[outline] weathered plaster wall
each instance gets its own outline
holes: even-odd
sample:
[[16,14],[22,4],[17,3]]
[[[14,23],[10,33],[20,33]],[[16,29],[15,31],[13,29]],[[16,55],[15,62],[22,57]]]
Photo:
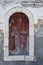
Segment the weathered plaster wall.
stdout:
[[[35,51],[36,60],[35,61],[29,62],[29,61],[21,61],[21,62],[16,61],[16,62],[4,62],[3,58],[4,58],[4,52],[3,52],[4,34],[2,32],[0,32],[0,65],[43,65],[43,37],[42,36],[37,36],[37,34],[39,34],[39,32],[41,32],[41,31],[40,31],[42,29],[42,32],[43,32],[43,25],[42,28],[40,27],[40,30],[37,33],[36,32],[34,37],[35,37],[34,42],[35,42],[35,50],[34,51]],[[35,18],[35,23],[36,23],[38,18],[41,18],[42,17],[43,18],[43,8],[40,8],[38,9],[38,8],[33,9],[33,8],[29,8],[30,10],[33,14]],[[3,16],[1,16],[1,18],[0,18],[0,22],[3,22],[3,20],[1,18],[3,18]],[[3,29],[3,25],[0,24],[0,29]],[[3,6],[3,8],[6,7],[4,3],[4,7],[3,4],[1,6]],[[0,12],[2,14],[2,10],[4,10],[2,9],[0,10]],[[0,0],[1,1],[1,0]],[[3,1],[3,0],[2,1]],[[9,6],[9,5],[8,5]],[[27,9],[28,9],[28,8]],[[5,13],[5,12],[4,12]],[[4,14],[3,14],[4,15]],[[6,52],[7,52],[7,51]]]

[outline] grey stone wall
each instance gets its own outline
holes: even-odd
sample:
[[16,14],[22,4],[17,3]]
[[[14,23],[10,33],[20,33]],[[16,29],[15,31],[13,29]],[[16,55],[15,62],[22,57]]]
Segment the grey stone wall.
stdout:
[[[23,61],[17,62],[19,61],[15,62],[14,61],[12,62],[6,62],[3,60],[4,56],[3,49],[4,38],[4,34],[2,33],[0,33],[0,65],[43,65],[43,37],[39,36],[37,36],[38,32],[34,34],[36,35],[33,37],[35,37],[34,41],[35,45],[35,51],[36,61],[28,62],[30,61]],[[40,30],[39,32],[41,32]],[[41,28],[40,27],[40,29],[41,29]],[[43,31],[43,28],[42,29]]]

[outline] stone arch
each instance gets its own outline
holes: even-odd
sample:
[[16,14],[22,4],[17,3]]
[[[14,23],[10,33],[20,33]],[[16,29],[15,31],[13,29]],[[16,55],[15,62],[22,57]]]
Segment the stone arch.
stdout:
[[[4,20],[5,22],[4,23],[5,23],[5,29],[4,29],[4,48],[5,48],[4,50],[4,53],[5,55],[4,56],[6,56],[6,58],[4,57],[4,59],[6,61],[6,60],[12,60],[12,61],[15,61],[15,60],[30,60],[30,61],[34,59],[33,57],[34,57],[34,18],[31,12],[28,10],[22,7],[15,7],[7,11],[4,17],[5,17]],[[27,16],[27,19],[26,20],[30,20],[28,22],[29,25],[28,26],[30,27],[26,29],[30,29],[28,30],[29,33],[28,34],[29,34],[29,39],[28,40],[29,40],[29,43],[28,43],[29,44],[28,52],[29,52],[29,55],[27,56],[24,55],[24,56],[17,56],[16,58],[15,56],[10,56],[8,55],[9,54],[9,19],[12,14],[16,13],[16,12],[19,12],[19,13],[22,12],[23,13],[23,17],[25,15],[24,19]],[[8,52],[5,54],[5,49],[7,49]],[[25,30],[26,27],[24,29]],[[19,30],[20,31],[21,29]],[[24,59],[25,56],[25,59]],[[7,37],[5,38],[5,37]],[[8,41],[6,42],[6,41]],[[23,26],[22,26],[23,27]],[[19,27],[18,27],[19,28]],[[25,35],[24,36],[25,36]],[[6,48],[5,47],[6,47]],[[32,47],[32,48],[31,48]]]

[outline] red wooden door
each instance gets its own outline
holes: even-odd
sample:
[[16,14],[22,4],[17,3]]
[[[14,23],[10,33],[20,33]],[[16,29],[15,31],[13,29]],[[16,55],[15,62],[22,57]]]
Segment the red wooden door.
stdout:
[[24,13],[20,12],[15,12],[17,13],[12,14],[9,19],[9,51],[12,51],[14,55],[15,54],[19,54],[26,51],[25,50],[25,49],[28,42],[27,41],[27,36],[29,39],[29,19],[28,18]]

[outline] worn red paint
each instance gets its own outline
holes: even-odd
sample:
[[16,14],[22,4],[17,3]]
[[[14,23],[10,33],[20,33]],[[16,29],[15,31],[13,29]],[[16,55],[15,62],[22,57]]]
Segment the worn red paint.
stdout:
[[28,18],[24,13],[20,12],[15,12],[17,13],[12,14],[9,19],[9,49],[13,51],[15,50],[18,44],[18,42],[16,45],[15,38],[15,34],[17,37],[19,33],[19,45],[20,47],[19,48],[21,51],[25,49],[26,45],[27,41],[26,43],[27,39],[27,34],[29,37],[29,22]]

